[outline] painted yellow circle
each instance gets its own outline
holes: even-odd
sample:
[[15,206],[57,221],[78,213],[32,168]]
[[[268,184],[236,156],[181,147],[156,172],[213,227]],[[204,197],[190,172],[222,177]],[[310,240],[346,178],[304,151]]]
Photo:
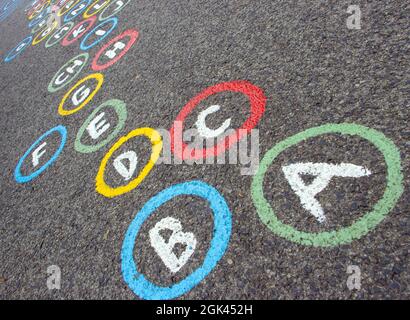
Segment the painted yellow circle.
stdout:
[[63,6],[57,13],[58,16],[62,16],[63,15],[72,9],[80,0],[75,1],[71,6],[69,6],[65,11]]
[[107,6],[111,1],[112,0],[106,0],[106,1],[103,6],[102,6],[94,12],[91,14],[87,13],[94,7],[94,5],[100,1],[101,0],[97,0],[91,4],[86,10],[83,15],[83,18],[86,19],[97,14]]
[[[144,128],[139,128],[132,131],[125,136],[121,137],[110,149],[104,157],[100,165],[96,178],[96,191],[108,198],[112,198],[124,194],[136,188],[145,178],[152,169],[159,157],[162,149],[162,141],[161,136],[156,130],[146,127]],[[136,178],[126,185],[114,188],[111,187],[105,183],[104,174],[107,164],[113,153],[117,150],[126,142],[132,138],[141,135],[145,136],[151,140],[152,150],[150,158],[148,162]]]
[[[83,108],[87,103],[91,101],[94,96],[102,86],[104,79],[104,78],[103,74],[99,73],[93,73],[95,74],[91,74],[80,80],[65,94],[59,105],[58,109],[58,113],[63,116],[65,116],[73,114],[77,112]],[[78,87],[89,79],[95,79],[97,80],[97,84],[95,88],[89,95],[77,108],[73,109],[67,110],[63,108],[66,101],[72,92]]]
[[48,29],[48,27],[45,28],[39,31],[35,38],[34,38],[32,42],[32,46],[34,46],[42,41],[50,35],[54,30],[57,26],[57,21],[54,21],[52,26],[49,32],[45,35],[43,35],[44,31]]

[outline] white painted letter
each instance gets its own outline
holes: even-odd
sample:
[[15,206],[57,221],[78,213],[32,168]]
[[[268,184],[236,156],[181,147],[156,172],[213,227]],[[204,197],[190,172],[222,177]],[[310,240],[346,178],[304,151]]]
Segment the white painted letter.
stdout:
[[104,114],[106,113],[102,112],[90,122],[86,129],[93,140],[98,139],[110,126],[110,124],[106,122],[106,120],[99,121],[106,115]]
[[[46,145],[48,143],[44,142],[40,145],[33,151],[32,156],[32,161],[33,167],[36,167],[39,163],[39,159],[45,154],[46,150],[42,150]],[[41,150],[43,151],[40,151]]]
[[224,122],[218,129],[214,130],[210,129],[207,127],[205,122],[206,118],[209,114],[217,112],[220,108],[220,106],[218,105],[213,105],[208,108],[200,113],[195,124],[198,130],[198,133],[203,137],[208,139],[210,138],[214,138],[222,134],[230,125],[231,120],[230,118],[224,121]]
[[[123,176],[126,181],[127,181],[131,178],[135,171],[137,166],[137,163],[138,159],[136,153],[133,151],[128,151],[120,155],[114,160],[113,164],[115,168],[121,176]],[[128,159],[129,161],[129,166],[128,168],[124,165],[122,161],[124,159]]]
[[[326,220],[323,209],[318,200],[314,197],[325,188],[333,177],[352,177],[356,178],[370,175],[372,173],[367,168],[351,164],[342,163],[338,165],[323,163],[307,163],[296,163],[281,167],[293,191],[299,196],[302,206],[312,214],[321,223]],[[312,175],[317,177],[308,185],[305,184],[299,174]]]
[[[179,220],[171,217],[167,217],[159,221],[149,232],[151,245],[169,270],[173,273],[178,272],[186,263],[195,250],[197,241],[193,233],[188,232],[186,233],[182,232],[182,226]],[[176,243],[185,244],[185,249],[179,258],[173,253],[173,249]],[[160,230],[171,230],[172,234],[167,242],[160,234]]]
[[113,59],[116,55],[116,51],[119,50],[121,50],[125,48],[125,44],[121,42],[118,42],[114,44],[114,48],[109,50],[105,52],[105,54],[109,59]]
[[[88,87],[85,87],[85,85],[83,85],[78,89],[77,89],[73,95],[72,100],[73,104],[77,106],[78,105],[84,101],[87,98],[91,91]],[[80,95],[80,97],[77,96]]]

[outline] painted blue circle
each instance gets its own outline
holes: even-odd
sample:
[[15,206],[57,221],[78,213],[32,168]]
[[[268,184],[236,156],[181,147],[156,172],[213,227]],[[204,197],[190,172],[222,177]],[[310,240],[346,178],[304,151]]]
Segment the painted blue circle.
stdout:
[[[61,125],[58,125],[45,133],[35,141],[20,159],[15,169],[14,174],[15,180],[19,183],[24,183],[28,182],[32,180],[38,176],[50,166],[58,157],[62,151],[65,145],[67,138],[67,131],[65,127]],[[37,145],[48,136],[54,132],[58,132],[61,136],[61,141],[59,147],[50,159],[40,168],[27,176],[23,176],[21,173],[21,167],[24,161]]]
[[[113,17],[104,21],[99,24],[94,28],[85,36],[81,42],[80,47],[81,50],[85,51],[93,47],[106,38],[116,27],[118,23],[118,21],[117,17]],[[104,25],[112,22],[112,26],[107,30],[103,36],[99,38],[95,41],[88,45],[85,44],[90,36],[92,35]]]
[[[65,23],[75,19],[78,16],[84,12],[91,3],[92,0],[83,0],[81,1],[67,12],[64,18],[64,21]],[[70,13],[74,11],[82,4],[85,3],[87,4],[74,15],[70,15],[72,14]]]
[[[144,299],[162,300],[163,299],[172,299],[184,294],[200,283],[215,267],[224,254],[228,246],[231,233],[232,223],[231,213],[225,200],[221,194],[213,187],[201,181],[192,181],[174,185],[162,191],[150,199],[136,215],[134,219],[131,223],[126,233],[121,252],[121,267],[124,280],[135,294]],[[194,195],[208,200],[213,213],[214,227],[214,231],[210,246],[202,265],[181,281],[168,287],[164,287],[158,286],[146,279],[143,274],[139,273],[133,257],[133,253],[135,240],[145,220],[158,208],[163,204],[175,197],[180,195]]]
[[[31,35],[24,39],[15,47],[11,50],[9,52],[7,55],[4,60],[5,62],[9,62],[19,55],[20,54],[30,45],[33,38]],[[26,45],[23,47],[18,51],[15,50],[23,43]]]

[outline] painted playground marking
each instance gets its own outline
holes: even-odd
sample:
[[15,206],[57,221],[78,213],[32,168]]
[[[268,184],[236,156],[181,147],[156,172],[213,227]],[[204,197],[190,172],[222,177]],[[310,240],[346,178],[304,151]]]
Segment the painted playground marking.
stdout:
[[[195,250],[197,241],[193,233],[189,232],[183,232],[181,223],[178,219],[171,217],[166,217],[158,222],[149,232],[151,245],[169,270],[173,273],[177,273],[188,261]],[[174,247],[178,243],[185,245],[185,249],[181,255],[178,258],[173,251]],[[159,233],[163,230],[169,230],[173,232],[167,241]]]
[[74,43],[79,39],[92,28],[95,23],[97,19],[94,15],[89,18],[81,21],[70,30],[63,39],[61,43],[62,46],[68,46]]
[[[183,160],[196,160],[211,157],[215,157],[224,152],[246,136],[257,124],[265,112],[266,98],[262,90],[256,86],[246,81],[233,81],[222,83],[209,87],[190,100],[182,109],[176,118],[170,131],[171,139],[171,149],[175,156]],[[249,98],[250,108],[250,115],[241,126],[223,140],[211,147],[205,148],[201,150],[196,150],[182,141],[183,130],[178,130],[177,124],[182,124],[188,116],[202,101],[215,94],[220,93],[225,91],[242,93]],[[213,131],[206,127],[205,122],[205,118],[208,114],[218,111],[220,106],[211,106],[200,114],[196,123],[199,132],[203,137],[218,135],[224,132],[230,124],[230,119],[226,120],[219,129]]]
[[71,21],[63,25],[52,34],[48,39],[45,44],[45,47],[48,48],[53,46],[62,40],[74,26],[74,22]]
[[[367,168],[349,163],[342,163],[338,165],[323,163],[296,163],[281,167],[291,187],[300,199],[302,206],[307,210],[322,224],[326,219],[323,208],[315,196],[327,187],[333,177],[352,177],[357,178],[370,175],[372,173]],[[302,174],[315,176],[314,180],[308,185],[306,185],[300,175]]]
[[[121,256],[121,267],[124,280],[135,294],[144,299],[172,299],[180,296],[188,292],[201,282],[216,266],[219,261],[223,256],[228,246],[231,234],[232,224],[231,212],[224,198],[215,188],[201,181],[191,181],[172,186],[162,191],[150,199],[135,216],[126,233],[122,247]],[[208,201],[212,211],[214,224],[213,231],[213,236],[210,243],[210,247],[205,257],[203,264],[184,279],[177,283],[167,287],[159,286],[146,279],[143,274],[139,273],[138,268],[134,259],[134,253],[135,241],[139,233],[144,222],[163,204],[180,195],[191,195],[200,197]]]
[[[90,31],[88,33],[83,39],[80,44],[80,49],[86,51],[84,50],[89,50],[102,41],[108,36],[110,35],[112,31],[116,28],[118,23],[118,18],[114,17],[104,21],[99,24],[93,29]],[[94,35],[96,35],[100,37],[88,44],[87,43],[89,38],[93,36]],[[105,27],[106,25],[110,25],[108,29],[106,31]]]
[[[95,95],[100,89],[103,83],[104,79],[103,74],[99,73],[95,73],[87,76],[80,80],[65,94],[60,103],[58,107],[58,113],[63,116],[71,115],[79,111],[86,105],[90,102]],[[65,105],[70,96],[71,96],[69,105],[75,106],[74,108],[66,109]],[[93,85],[89,86],[90,81],[94,83]],[[90,87],[95,87],[91,90]]]
[[[139,128],[132,131],[125,136],[120,138],[110,149],[104,157],[100,165],[96,178],[96,191],[105,196],[110,198],[118,196],[128,192],[134,189],[142,182],[152,169],[158,159],[162,149],[162,142],[161,135],[155,130],[151,128]],[[148,162],[135,179],[131,180],[128,184],[114,188],[106,184],[104,179],[104,175],[108,161],[112,157],[113,153],[129,140],[138,136],[145,136],[150,140],[152,149],[150,158]]]
[[[60,125],[51,129],[38,138],[30,147],[24,154],[20,159],[15,169],[14,174],[15,180],[19,183],[25,183],[30,181],[34,179],[47,169],[58,157],[61,153],[65,145],[67,138],[67,131],[65,127]],[[48,161],[39,168],[34,171],[30,174],[26,176],[22,175],[21,168],[26,158],[31,154],[32,156],[32,160],[33,168],[37,167],[39,163],[40,158],[45,155],[46,151],[46,143],[42,141],[55,132],[59,132],[61,139],[59,147]]]
[[[300,244],[324,247],[331,247],[352,242],[353,240],[361,238],[377,226],[395,206],[403,191],[403,175],[401,171],[401,160],[399,151],[392,141],[387,138],[383,133],[370,128],[355,124],[344,123],[342,124],[328,124],[308,129],[284,140],[277,144],[264,155],[257,172],[253,179],[251,191],[253,202],[262,221],[272,232],[286,239]],[[263,194],[263,180],[266,172],[273,161],[285,150],[302,142],[307,139],[330,133],[335,133],[345,135],[356,135],[370,142],[383,154],[387,167],[387,184],[386,189],[381,199],[374,205],[373,210],[369,212],[348,227],[343,228],[336,230],[317,233],[312,233],[300,231],[289,225],[282,223],[278,218]]]
[[[133,29],[129,29],[107,42],[96,54],[92,61],[91,68],[95,71],[101,71],[113,65],[125,55],[136,41],[139,35],[138,31]],[[99,64],[98,62],[101,56],[109,57],[110,60],[103,64]],[[128,40],[124,41],[125,38],[128,38]]]
[[[86,10],[83,15],[83,18],[87,19],[88,18],[92,16],[97,14],[109,4],[111,0],[97,0],[91,4]],[[91,11],[91,9],[96,9],[93,11]]]
[[[127,114],[126,105],[123,101],[115,99],[111,99],[102,104],[93,111],[85,121],[79,130],[76,137],[74,146],[76,151],[83,153],[91,153],[98,150],[107,144],[117,136],[124,126],[127,118]],[[104,109],[113,109],[117,115],[118,121],[114,129],[106,138],[96,144],[90,145],[86,145],[81,142],[81,140],[85,132],[89,134],[93,140],[98,140],[112,125],[104,119],[105,115]]]
[[108,6],[105,7],[99,16],[99,20],[102,21],[103,21],[112,17],[122,10],[127,4],[131,2],[131,0],[116,0],[111,2],[110,2]]
[[74,57],[64,64],[56,73],[51,80],[48,86],[48,91],[53,93],[63,88],[73,81],[79,74],[85,66],[87,62],[89,57],[89,53],[83,53]]
[[29,36],[24,39],[14,48],[8,53],[4,60],[5,62],[9,62],[11,61],[23,52],[31,43],[33,38],[32,36]]

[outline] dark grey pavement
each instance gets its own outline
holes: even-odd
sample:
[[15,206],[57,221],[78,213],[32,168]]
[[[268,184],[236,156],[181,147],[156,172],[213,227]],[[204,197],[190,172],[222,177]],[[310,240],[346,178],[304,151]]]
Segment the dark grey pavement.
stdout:
[[[172,185],[193,180],[201,180],[216,188],[226,200],[232,215],[232,234],[226,253],[208,276],[179,299],[410,299],[410,210],[409,206],[410,142],[409,116],[410,104],[409,54],[410,6],[408,1],[245,1],[195,0],[163,1],[133,0],[118,15],[118,26],[106,39],[88,51],[91,59],[105,43],[123,31],[132,28],[140,31],[137,42],[120,61],[104,71],[104,83],[91,102],[80,111],[70,116],[59,116],[58,106],[63,96],[74,83],[93,72],[88,64],[70,85],[53,94],[46,88],[57,70],[71,58],[81,53],[78,42],[66,47],[59,44],[45,49],[45,40],[29,48],[7,64],[4,59],[8,52],[31,32],[22,5],[0,23],[0,165],[0,299],[138,299],[123,279],[121,268],[121,250],[127,229],[137,213],[150,198]],[[115,198],[107,198],[95,191],[95,178],[102,159],[116,140],[136,128],[145,127],[169,129],[183,106],[204,89],[223,81],[245,80],[262,89],[267,99],[265,112],[259,123],[260,159],[277,143],[304,130],[329,123],[353,123],[377,130],[391,140],[400,152],[403,181],[391,181],[404,188],[402,195],[383,220],[365,235],[346,244],[323,248],[296,243],[272,232],[261,220],[251,196],[252,176],[241,175],[241,164],[156,165],[137,189]],[[382,153],[371,143],[357,136],[330,134],[312,138],[286,150],[277,157],[267,171],[263,184],[264,196],[282,222],[304,232],[324,232],[348,226],[372,209],[386,188],[387,167]],[[206,201],[194,196],[183,196],[166,203],[146,220],[137,239],[134,255],[145,277],[160,286],[168,286],[180,281],[201,265],[209,248],[213,230],[212,214]],[[368,167],[373,173],[367,178],[335,178],[317,198],[325,209],[328,222],[321,224],[304,209],[281,171],[281,166],[297,162],[353,163]],[[116,139],[94,153],[82,154],[73,149],[77,131],[95,107],[110,99],[120,99],[126,103],[128,116],[124,127]],[[175,274],[171,274],[151,246],[148,234],[156,223],[167,216],[179,218],[185,231],[196,235],[197,247],[185,266]],[[13,171],[24,153],[43,133],[60,124],[68,129],[67,143],[56,162],[30,183],[18,184]],[[249,116],[249,103],[239,94],[221,93],[200,104],[186,121],[192,127],[199,112],[212,104],[221,103],[222,109],[208,120],[209,127],[218,127],[225,118],[232,117],[232,126],[237,127]],[[362,12],[361,31],[346,28],[347,6],[358,4]],[[150,144],[139,137],[130,144],[139,156],[137,173],[148,160]],[[348,265],[357,265],[361,271],[361,289],[352,291],[346,286]],[[47,289],[47,269],[51,264],[61,267],[61,290]],[[109,180],[111,184],[120,184],[111,165]],[[30,172],[28,159],[23,173]],[[56,148],[51,138],[49,148]]]

